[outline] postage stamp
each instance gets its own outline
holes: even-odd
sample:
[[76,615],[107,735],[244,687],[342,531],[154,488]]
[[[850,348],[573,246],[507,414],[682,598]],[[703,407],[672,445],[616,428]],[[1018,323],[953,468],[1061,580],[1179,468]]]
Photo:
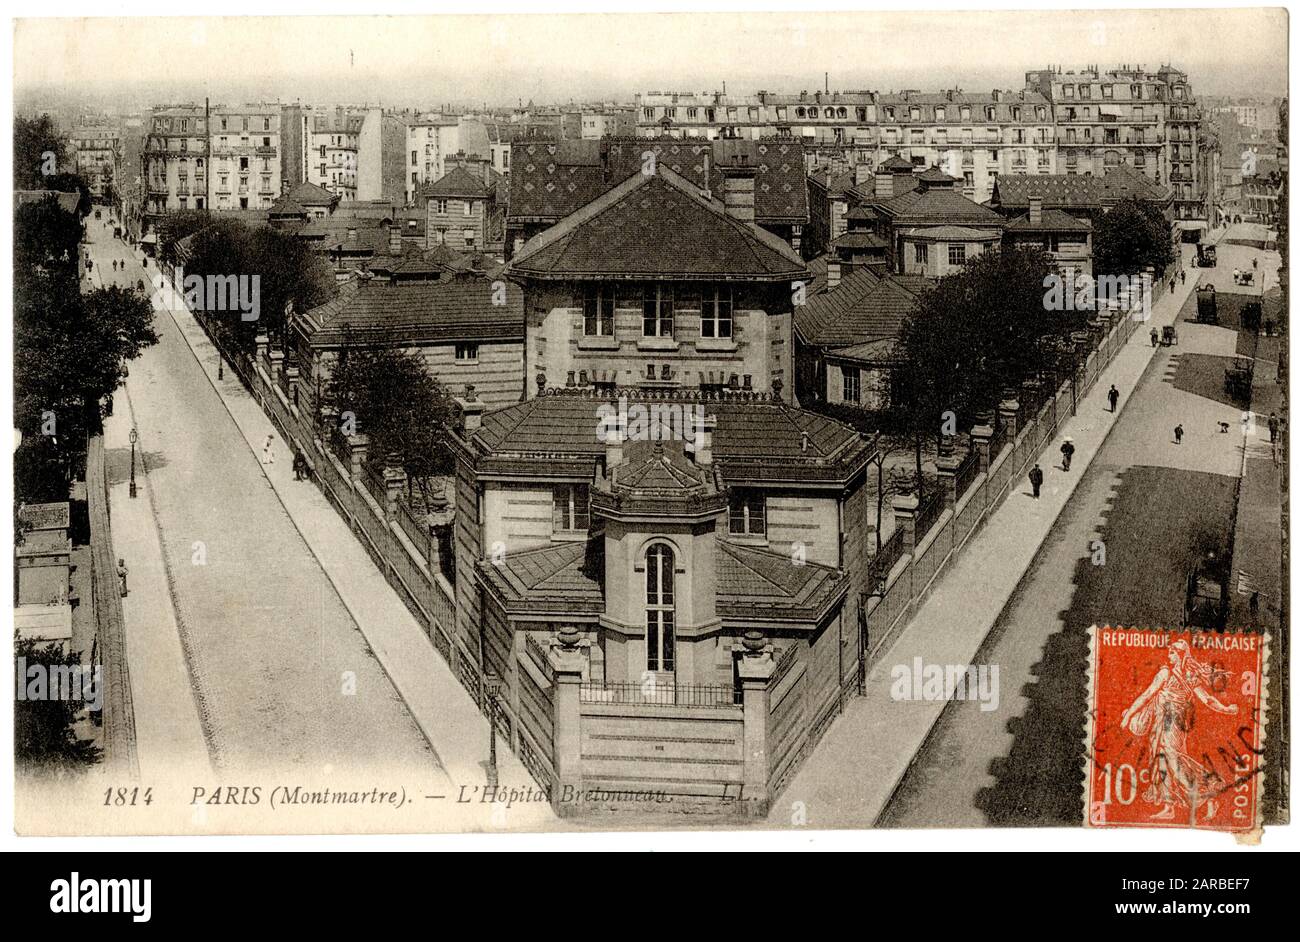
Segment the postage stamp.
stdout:
[[1247,832],[1259,826],[1259,800],[1265,731],[1267,636],[1259,633],[1145,629],[1093,625],[1091,632],[1085,762],[1085,820],[1090,827],[1187,827]]

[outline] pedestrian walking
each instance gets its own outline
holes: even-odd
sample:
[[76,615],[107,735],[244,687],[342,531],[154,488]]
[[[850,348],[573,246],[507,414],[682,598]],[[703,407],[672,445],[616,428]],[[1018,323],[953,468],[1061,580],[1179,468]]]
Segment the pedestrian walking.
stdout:
[[1276,412],[1271,412],[1267,423],[1270,434],[1270,443],[1276,443],[1278,428],[1279,430],[1279,421]]
[[1159,342],[1159,334],[1156,328],[1153,327],[1150,332],[1151,344],[1153,348],[1157,347]]
[[1113,414],[1116,412],[1119,395],[1116,385],[1112,384],[1107,395],[1110,406],[1110,410]]
[[1254,257],[1252,260],[1252,266],[1254,270],[1258,270],[1258,258]]
[[1180,283],[1185,284],[1186,278],[1186,273],[1184,269],[1182,272],[1181,270],[1179,275],[1180,279]]
[[120,597],[126,598],[128,594],[127,580],[128,570],[123,558],[119,558],[117,566],[117,575],[119,579]]
[[274,463],[274,457],[272,445],[273,439],[273,435],[268,435],[263,448],[262,462],[269,465]]
[[1181,444],[1184,430],[1181,424],[1175,425],[1174,434],[1175,444]]
[[1066,436],[1060,450],[1062,454],[1062,466],[1063,470],[1068,472],[1070,469],[1071,462],[1075,449],[1071,436]]
[[1029,473],[1028,478],[1032,488],[1033,498],[1037,500],[1040,495],[1040,490],[1043,480],[1043,473],[1040,466],[1036,463]]
[[299,451],[295,450],[293,461],[293,469],[295,480],[300,481],[304,479],[306,470],[306,464],[304,456]]

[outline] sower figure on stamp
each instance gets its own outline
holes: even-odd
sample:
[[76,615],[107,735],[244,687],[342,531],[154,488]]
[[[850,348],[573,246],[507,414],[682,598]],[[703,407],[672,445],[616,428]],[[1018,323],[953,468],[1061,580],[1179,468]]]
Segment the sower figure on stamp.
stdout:
[[[1149,784],[1142,794],[1145,802],[1162,805],[1151,820],[1173,820],[1177,808],[1190,806],[1189,797],[1214,776],[1189,755],[1186,733],[1194,728],[1196,701],[1219,713],[1237,714],[1237,704],[1224,704],[1211,693],[1212,670],[1191,656],[1189,643],[1180,639],[1169,646],[1168,665],[1161,667],[1147,688],[1122,715],[1120,727],[1147,739],[1146,760],[1149,764]],[[1212,818],[1217,810],[1217,802],[1212,798],[1204,805],[1204,818]]]

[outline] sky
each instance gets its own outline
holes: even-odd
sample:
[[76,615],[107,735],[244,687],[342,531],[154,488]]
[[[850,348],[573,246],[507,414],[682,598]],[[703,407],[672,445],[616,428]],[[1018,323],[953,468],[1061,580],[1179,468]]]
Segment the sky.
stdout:
[[15,21],[14,74],[16,100],[53,95],[141,105],[212,97],[215,102],[266,100],[363,103],[401,106],[613,99],[630,101],[637,91],[726,91],[745,94],[762,88],[786,92],[822,89],[827,71],[831,90],[963,87],[969,90],[1022,87],[1024,70],[1052,65],[1065,67],[1174,64],[1187,71],[1198,94],[1265,95],[1286,94],[1287,22],[1284,10],[1239,8],[1226,10],[956,11],[896,13],[726,13],[432,16],[28,19]]

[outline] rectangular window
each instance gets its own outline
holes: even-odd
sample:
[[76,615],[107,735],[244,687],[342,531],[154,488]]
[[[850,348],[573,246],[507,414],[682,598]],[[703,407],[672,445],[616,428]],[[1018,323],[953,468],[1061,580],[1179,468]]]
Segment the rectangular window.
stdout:
[[950,266],[960,266],[965,264],[966,258],[966,246],[962,243],[948,245],[948,261]]
[[729,529],[731,534],[746,535],[762,535],[766,533],[766,512],[765,497],[761,492],[733,490],[729,498]]
[[860,371],[859,367],[841,366],[843,381],[843,400],[847,402],[860,403],[861,399],[861,384]]
[[919,265],[924,265],[928,263],[928,243],[914,243],[914,260]]
[[455,345],[455,359],[459,362],[465,362],[476,361],[478,357],[478,343],[459,343]]
[[732,290],[730,286],[719,286],[704,289],[701,304],[701,312],[700,333],[702,338],[724,339],[733,337],[733,307]]
[[673,338],[674,289],[672,285],[654,284],[647,287],[642,303],[643,311],[643,336],[648,337]]
[[558,485],[553,488],[553,529],[558,532],[575,532],[586,531],[589,526],[589,491],[587,485]]
[[614,335],[615,288],[611,285],[587,285],[582,302],[584,317],[584,335],[610,337]]

